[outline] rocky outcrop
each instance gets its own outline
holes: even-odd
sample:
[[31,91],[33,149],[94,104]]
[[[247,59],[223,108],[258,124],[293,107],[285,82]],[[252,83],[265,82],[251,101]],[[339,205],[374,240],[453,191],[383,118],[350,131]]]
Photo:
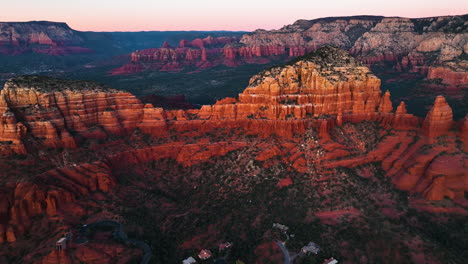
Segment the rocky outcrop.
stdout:
[[427,136],[434,138],[441,135],[445,134],[449,130],[453,124],[453,115],[452,110],[448,104],[443,96],[438,96],[435,101],[434,105],[427,115],[423,123],[422,129],[422,133]]
[[[387,90],[382,98],[381,98],[378,111],[382,113],[385,113],[392,112],[393,108],[390,98],[391,95],[389,91]],[[406,107],[405,109],[404,106],[405,105],[401,106],[400,112],[406,111]]]
[[427,78],[431,80],[432,79],[440,79],[443,84],[451,86],[462,86],[461,88],[468,88],[468,63],[465,64],[463,68],[458,68],[454,69],[454,67],[450,67],[451,63],[448,62],[446,66],[429,67],[428,70]]
[[43,214],[52,217],[56,215],[57,211],[60,207],[92,192],[98,191],[107,192],[116,184],[115,178],[112,177],[109,166],[101,163],[99,164],[85,164],[68,168],[54,169],[36,176],[33,182],[18,182],[11,187],[7,187],[0,195],[0,213],[2,216],[2,223],[0,223],[0,242],[14,242],[18,236],[21,236],[31,225],[31,217]]
[[363,34],[354,44],[350,51],[358,56],[367,63],[373,63],[383,61],[390,61],[397,62],[400,56],[407,54],[421,42],[423,36],[417,33],[415,29],[415,25],[409,18],[384,18],[371,29],[371,30]]
[[178,47],[172,47],[165,41],[161,48],[154,48],[137,51],[130,54],[131,62],[111,72],[113,74],[126,74],[138,72],[150,69],[162,71],[179,71],[187,67],[192,67],[200,69],[211,67],[223,63],[223,54],[229,54],[228,50],[222,49],[226,45],[237,41],[236,37],[224,37],[214,38],[209,36],[205,39],[196,39],[192,41],[181,40]]
[[135,128],[139,119],[143,115],[142,104],[138,99],[129,93],[119,91],[89,82],[59,80],[47,77],[27,76],[7,81],[4,88],[0,93],[0,109],[2,116],[0,124],[0,136],[1,148],[5,147],[20,153],[26,153],[26,146],[24,142],[27,138],[33,137],[42,147],[61,148],[59,147],[75,148],[77,139],[74,135],[86,138],[105,138],[109,135],[124,135]]
[[78,33],[70,28],[67,24],[54,22],[40,21],[33,21],[31,22],[0,22],[0,54],[14,55],[28,52],[43,53],[51,55],[63,55],[81,53],[88,53],[93,51],[83,46],[85,41]]
[[[340,112],[362,114],[368,112],[374,112],[380,100],[380,80],[371,73],[369,69],[359,63],[345,52],[336,48],[325,47],[303,58],[296,63],[282,67],[270,69],[252,78],[248,87],[239,96],[239,107],[255,104],[258,109],[262,108],[260,116],[272,119],[304,118],[308,116],[331,115]],[[237,114],[247,115],[252,114],[249,112],[241,113]]]

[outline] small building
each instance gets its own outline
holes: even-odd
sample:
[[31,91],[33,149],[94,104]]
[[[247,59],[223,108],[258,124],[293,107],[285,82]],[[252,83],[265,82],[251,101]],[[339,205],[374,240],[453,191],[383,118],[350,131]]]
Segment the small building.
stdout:
[[336,259],[332,258],[326,260],[322,263],[325,264],[337,264],[338,262]]
[[276,228],[284,232],[287,232],[289,228],[286,226],[278,223],[274,223],[273,226],[273,228]]
[[199,258],[203,260],[205,260],[211,258],[212,254],[210,250],[203,249],[205,250],[201,250],[201,251],[198,255]]
[[230,242],[224,242],[226,243],[221,243],[219,246],[219,251],[222,251],[228,249],[232,247],[232,243]]
[[182,263],[185,264],[192,264],[196,263],[196,260],[192,257],[190,257],[184,260],[183,261]]
[[60,238],[55,244],[56,250],[60,251],[65,250],[66,250],[67,242],[67,238],[65,237]]
[[320,252],[320,248],[317,244],[313,242],[310,242],[300,250],[305,254],[309,253],[318,254]]

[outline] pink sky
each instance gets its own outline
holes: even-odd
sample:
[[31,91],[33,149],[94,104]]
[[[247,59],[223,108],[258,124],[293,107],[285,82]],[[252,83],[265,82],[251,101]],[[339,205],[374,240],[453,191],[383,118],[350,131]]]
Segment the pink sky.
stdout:
[[240,30],[251,31],[259,28],[268,29],[276,29],[300,19],[311,19],[330,16],[375,15],[411,17],[420,17],[468,14],[468,0],[462,0],[366,0],[323,0],[319,1],[307,0],[239,0],[234,1],[220,0],[109,0],[2,0],[0,21],[20,21],[43,20],[67,22],[71,27],[77,30],[104,31],[181,30]]

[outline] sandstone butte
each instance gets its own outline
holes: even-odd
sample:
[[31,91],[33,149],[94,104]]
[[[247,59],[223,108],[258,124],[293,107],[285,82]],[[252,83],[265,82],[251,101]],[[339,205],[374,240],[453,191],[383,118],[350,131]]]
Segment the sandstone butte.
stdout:
[[[138,146],[117,148],[104,154],[99,160],[89,163],[70,164],[40,172],[32,180],[20,181],[11,180],[0,192],[0,243],[12,242],[31,227],[31,216],[39,214],[56,215],[59,209],[95,191],[109,192],[116,184],[112,171],[132,164],[165,158],[171,158],[186,166],[207,161],[212,157],[224,155],[230,151],[246,147],[247,143],[241,139],[244,133],[267,139],[272,136],[289,140],[285,143],[265,143],[265,150],[255,158],[268,164],[270,157],[284,155],[297,171],[308,173],[311,166],[332,178],[335,167],[354,167],[371,162],[381,162],[382,166],[397,188],[422,195],[429,200],[439,200],[444,198],[463,199],[464,192],[468,191],[466,153],[459,149],[458,139],[465,152],[468,146],[468,117],[458,122],[452,121],[452,110],[443,97],[437,97],[434,105],[424,120],[407,113],[405,102],[401,102],[394,113],[388,90],[383,95],[380,89],[380,81],[369,69],[342,50],[325,46],[315,52],[283,66],[269,69],[253,77],[248,86],[237,98],[226,98],[213,105],[206,105],[198,109],[169,111],[142,103],[130,93],[116,90],[89,82],[60,80],[47,77],[27,76],[8,80],[0,94],[0,153],[4,156],[33,153],[47,149],[80,149],[83,139],[96,139],[104,142],[140,131],[163,142]],[[349,123],[359,123],[364,121],[378,123],[384,136],[373,149],[352,148],[334,141],[331,134],[334,128]],[[240,136],[213,142],[202,140],[190,143],[170,141],[169,137],[175,133],[200,136],[220,128]],[[315,156],[309,150],[294,146],[296,136],[305,133],[311,129],[317,132],[316,142],[322,153]]]

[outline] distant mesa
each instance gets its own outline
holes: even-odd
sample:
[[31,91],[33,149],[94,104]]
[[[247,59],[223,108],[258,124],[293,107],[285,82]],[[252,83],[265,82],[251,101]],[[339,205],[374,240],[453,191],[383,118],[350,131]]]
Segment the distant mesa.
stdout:
[[72,29],[65,23],[42,21],[32,21],[30,22],[0,22],[0,54],[13,55],[23,54],[28,52],[39,53],[50,55],[66,55],[94,52],[85,46],[85,39],[76,31]]

